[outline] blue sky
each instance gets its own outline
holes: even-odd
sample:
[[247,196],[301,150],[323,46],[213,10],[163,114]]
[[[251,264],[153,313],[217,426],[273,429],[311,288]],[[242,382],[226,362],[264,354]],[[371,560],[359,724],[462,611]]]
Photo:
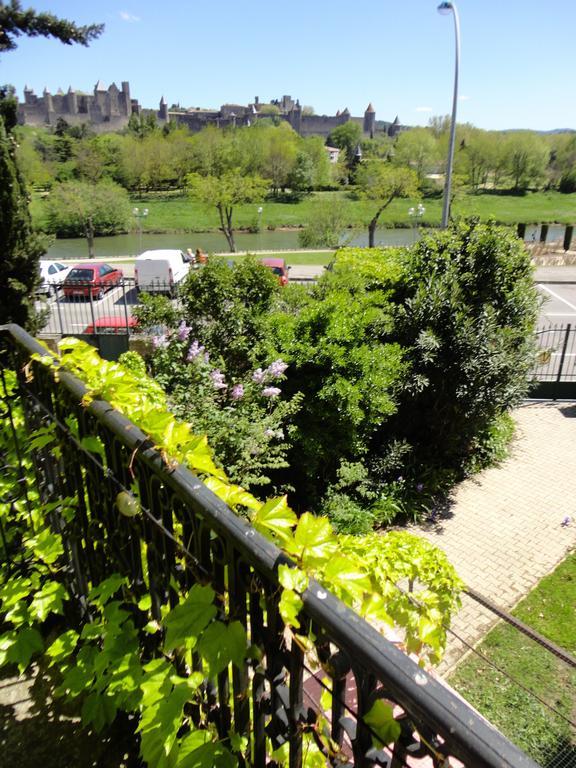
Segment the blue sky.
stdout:
[[[26,84],[38,93],[69,88],[91,92],[96,82],[130,82],[131,94],[145,107],[156,107],[162,95],[170,105],[217,107],[226,102],[245,104],[258,95],[263,102],[288,93],[321,114],[332,114],[347,107],[353,115],[360,115],[371,101],[379,119],[392,120],[397,115],[405,125],[426,125],[430,117],[451,112],[454,65],[454,26],[452,17],[437,14],[438,0],[330,0],[211,0],[102,0],[79,3],[68,0],[38,0],[30,4],[38,10],[47,10],[82,24],[100,21],[107,26],[103,35],[88,48],[64,45],[53,40],[20,38],[17,50],[0,55],[0,82],[14,84],[21,99]],[[487,129],[526,128],[541,130],[576,127],[576,58],[574,54],[576,0],[502,0],[493,3],[476,0],[457,0],[461,27],[461,52],[458,120]]]

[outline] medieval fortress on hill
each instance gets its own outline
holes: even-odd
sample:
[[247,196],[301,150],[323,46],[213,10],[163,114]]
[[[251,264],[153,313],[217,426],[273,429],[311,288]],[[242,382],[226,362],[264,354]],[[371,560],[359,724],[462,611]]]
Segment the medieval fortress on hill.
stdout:
[[45,89],[42,95],[37,97],[31,89],[24,88],[24,102],[19,104],[19,123],[28,125],[54,126],[60,117],[71,125],[87,124],[95,131],[100,133],[120,130],[126,127],[131,115],[143,116],[154,115],[160,125],[173,121],[185,125],[192,131],[199,131],[207,125],[215,125],[221,127],[236,126],[248,126],[257,120],[275,115],[286,121],[302,136],[317,135],[327,137],[335,127],[352,121],[360,125],[365,136],[373,137],[378,133],[393,136],[406,127],[400,124],[398,117],[392,122],[377,120],[375,111],[370,103],[362,117],[352,117],[347,108],[333,116],[307,114],[298,101],[287,95],[267,103],[261,103],[258,97],[249,105],[225,104],[217,110],[198,108],[182,108],[178,105],[168,108],[163,96],[158,110],[144,109],[136,99],[131,98],[129,82],[122,82],[120,90],[113,82],[107,89],[100,80],[94,87],[93,94],[70,89],[65,94],[60,88],[54,95]]

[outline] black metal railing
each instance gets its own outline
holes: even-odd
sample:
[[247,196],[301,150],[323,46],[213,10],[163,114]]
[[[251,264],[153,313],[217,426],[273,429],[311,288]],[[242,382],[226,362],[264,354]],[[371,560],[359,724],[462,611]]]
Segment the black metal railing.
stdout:
[[536,343],[537,347],[536,362],[530,377],[534,383],[529,396],[547,399],[576,398],[576,327],[568,324],[564,326],[551,325],[539,328],[536,333]]
[[[220,607],[229,618],[243,622],[251,643],[261,648],[262,657],[257,664],[222,672],[213,691],[212,711],[222,736],[233,730],[249,739],[252,767],[265,768],[271,750],[288,741],[290,749],[289,768],[302,767],[302,732],[313,729],[321,709],[319,699],[320,679],[309,670],[301,647],[287,639],[279,609],[280,589],[276,570],[289,560],[286,555],[235,514],[183,466],[170,467],[144,433],[106,402],[95,400],[85,407],[80,405],[86,387],[72,375],[61,371],[57,382],[42,364],[28,365],[31,353],[46,351],[17,325],[0,328],[0,369],[16,371],[29,431],[50,420],[60,434],[61,457],[42,447],[33,453],[40,494],[45,501],[78,495],[79,511],[64,532],[68,585],[81,612],[89,587],[114,571],[127,577],[135,594],[150,592],[154,617],[160,618],[161,606],[177,604],[179,590],[187,590],[194,582],[210,583],[219,595],[225,595]],[[312,581],[303,598],[302,623],[314,631],[323,676],[330,679],[331,703],[327,716],[333,740],[343,748],[338,756],[326,755],[326,765],[367,767],[412,765],[425,756],[438,768],[454,757],[468,766],[532,766],[536,765],[449,689],[426,672],[317,582]],[[377,699],[385,699],[403,711],[395,710],[402,735],[390,749],[374,747],[371,731],[363,719]],[[115,500],[120,489],[136,483],[144,514],[129,518],[118,514]],[[98,436],[105,447],[105,457],[78,448],[84,436]],[[66,424],[72,415],[78,426],[78,435],[71,435]],[[176,543],[172,535],[177,524],[183,543]]]

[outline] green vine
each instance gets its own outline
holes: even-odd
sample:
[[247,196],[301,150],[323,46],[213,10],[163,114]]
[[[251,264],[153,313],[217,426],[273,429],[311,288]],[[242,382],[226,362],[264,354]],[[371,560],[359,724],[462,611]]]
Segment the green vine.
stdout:
[[[41,505],[32,477],[29,453],[23,457],[28,498],[9,498],[19,478],[12,472],[0,478],[0,515],[8,548],[21,544],[27,566],[7,579],[8,563],[3,566],[5,581],[0,590],[3,632],[0,636],[0,666],[13,663],[24,673],[33,658],[41,653],[61,679],[55,693],[80,702],[83,722],[101,730],[113,721],[118,710],[138,713],[141,756],[149,765],[163,768],[235,767],[240,757],[250,764],[246,738],[233,733],[221,741],[206,707],[205,679],[214,679],[232,664],[241,667],[247,662],[257,666],[264,649],[248,646],[246,631],[240,622],[228,620],[212,587],[195,584],[172,610],[165,608],[160,622],[153,620],[149,597],[136,600],[126,579],[115,573],[89,590],[87,610],[93,619],[77,629],[64,620],[66,604],[72,600],[59,580],[63,550],[62,538],[46,522],[54,511],[65,524],[73,519],[78,499],[68,498]],[[70,338],[61,342],[62,357],[35,356],[51,368],[56,379],[64,369],[78,376],[87,386],[84,406],[96,398],[106,400],[147,434],[170,465],[181,463],[199,474],[210,489],[291,557],[295,567],[279,566],[280,613],[293,638],[314,665],[320,666],[313,634],[303,631],[301,619],[302,596],[313,577],[366,619],[394,637],[408,653],[416,654],[421,664],[436,663],[442,656],[450,613],[458,606],[461,583],[444,554],[423,540],[401,531],[357,537],[335,534],[329,519],[305,513],[298,518],[289,507],[285,496],[263,502],[230,481],[215,464],[205,436],[194,434],[189,424],[179,422],[167,411],[165,395],[154,381],[133,374],[118,364],[102,360],[92,347]],[[324,755],[338,752],[322,715],[305,736],[306,766],[325,765]],[[389,743],[400,736],[390,705],[378,701],[366,718],[378,743]],[[46,425],[29,437],[29,450],[44,448],[60,451],[55,425]],[[136,495],[120,492],[117,499],[118,514],[133,516],[141,514]],[[9,427],[0,428],[0,449],[10,466],[18,467]],[[46,648],[47,620],[64,629]],[[154,656],[146,655],[144,636],[153,634],[158,650]],[[81,447],[96,453],[103,451],[96,438],[85,438]],[[23,433],[26,425],[20,409],[14,411],[15,428]],[[273,754],[278,763],[287,758],[282,748]]]

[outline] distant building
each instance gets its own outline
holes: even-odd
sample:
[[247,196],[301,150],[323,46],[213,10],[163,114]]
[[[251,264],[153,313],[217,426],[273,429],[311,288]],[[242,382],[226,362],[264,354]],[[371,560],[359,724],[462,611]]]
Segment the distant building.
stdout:
[[131,115],[154,115],[159,123],[175,122],[186,126],[193,132],[199,131],[209,124],[221,127],[250,125],[256,121],[265,118],[287,121],[297,133],[303,136],[317,135],[326,138],[337,127],[350,121],[359,124],[365,137],[374,137],[378,132],[393,136],[405,128],[396,116],[394,122],[378,121],[371,102],[362,117],[353,117],[347,108],[333,116],[303,113],[300,102],[287,95],[267,103],[261,103],[258,97],[249,105],[225,104],[218,109],[169,107],[162,96],[158,110],[143,109],[137,100],[131,98],[129,82],[123,81],[119,90],[114,82],[107,88],[98,80],[91,94],[70,89],[65,93],[60,89],[53,95],[45,88],[42,95],[37,97],[31,89],[24,88],[24,102],[19,104],[19,123],[34,125],[55,125],[60,117],[71,125],[87,124],[98,132],[115,131],[126,127]]

